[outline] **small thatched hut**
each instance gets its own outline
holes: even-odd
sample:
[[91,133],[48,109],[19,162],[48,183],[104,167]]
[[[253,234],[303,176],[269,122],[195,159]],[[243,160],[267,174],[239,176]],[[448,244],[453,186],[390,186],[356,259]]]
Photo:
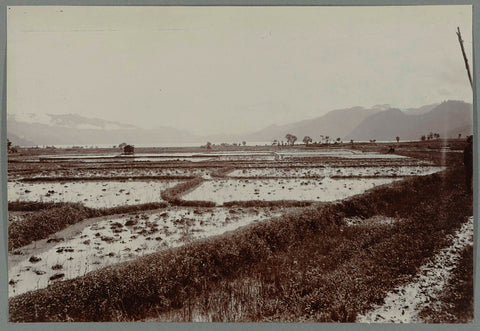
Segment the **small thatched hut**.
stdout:
[[124,154],[127,155],[133,155],[134,153],[134,146],[132,145],[125,145],[123,151],[124,149]]

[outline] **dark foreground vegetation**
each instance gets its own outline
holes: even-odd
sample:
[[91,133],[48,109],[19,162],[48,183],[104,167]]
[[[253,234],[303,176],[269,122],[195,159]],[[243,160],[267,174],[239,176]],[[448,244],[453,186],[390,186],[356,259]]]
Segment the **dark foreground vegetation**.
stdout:
[[79,203],[56,203],[34,202],[9,202],[8,208],[10,212],[15,211],[35,211],[35,213],[31,213],[26,216],[24,220],[18,221],[10,222],[8,228],[8,247],[9,251],[29,244],[34,241],[47,238],[49,236],[71,225],[89,218],[124,213],[135,212],[163,208],[167,207],[167,203],[162,202],[128,206],[121,206],[103,209],[95,209],[86,207]]
[[242,207],[246,208],[251,207],[272,207],[276,206],[287,207],[306,207],[312,205],[313,203],[312,201],[292,200],[276,200],[272,201],[258,200],[246,200],[244,201],[232,201],[224,202],[222,206],[229,207]]
[[[268,221],[254,224],[232,233],[153,254],[131,261],[92,272],[83,277],[53,284],[47,288],[23,294],[9,300],[10,322],[63,321],[126,321],[144,319],[174,320],[249,321],[332,321],[353,322],[358,314],[383,301],[385,294],[395,286],[408,281],[422,264],[439,249],[448,245],[447,234],[454,233],[472,212],[472,196],[463,192],[463,168],[457,167],[443,173],[410,179],[374,189],[365,194],[334,203],[315,204],[301,211]],[[367,224],[347,226],[344,221],[348,216],[366,219],[376,215],[392,217],[399,220],[391,225]],[[473,292],[466,290],[466,297],[472,296]]]

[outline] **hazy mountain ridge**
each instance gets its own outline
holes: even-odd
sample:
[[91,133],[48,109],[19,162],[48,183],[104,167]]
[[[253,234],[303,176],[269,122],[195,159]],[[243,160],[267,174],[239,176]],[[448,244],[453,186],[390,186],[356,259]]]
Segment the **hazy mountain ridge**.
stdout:
[[54,127],[62,127],[76,129],[105,129],[109,130],[120,129],[134,129],[138,127],[130,124],[120,123],[120,122],[104,120],[99,118],[91,118],[82,116],[78,114],[51,114],[21,113],[15,113],[13,114],[8,114],[8,120],[13,121],[34,124],[42,124]]
[[[32,123],[18,122],[14,120],[8,120],[8,137],[16,136],[24,141],[34,142],[35,145],[85,145],[108,144],[116,145],[125,142],[136,144],[146,144],[168,142],[187,142],[198,141],[198,137],[174,128],[166,127],[155,129],[130,128],[126,129],[100,129],[74,128],[63,126],[53,126],[44,124]],[[23,144],[19,142],[12,138],[12,141],[16,144]]]
[[417,111],[404,112],[397,109],[388,110],[371,116],[366,119],[350,133],[344,138],[347,140],[368,140],[372,139],[381,140],[394,140],[397,135],[400,139],[411,140],[419,139],[423,135],[431,132],[435,133],[439,133],[442,138],[451,138],[456,137],[460,134],[465,135],[472,134],[473,116],[473,110],[472,105],[461,101],[445,101],[427,112]]
[[461,101],[447,101],[440,104],[435,104],[402,110],[386,105],[377,105],[370,108],[356,107],[333,110],[322,116],[283,125],[271,125],[261,130],[249,134],[239,135],[212,135],[204,136],[194,135],[188,132],[169,127],[161,127],[154,129],[145,129],[126,124],[81,116],[76,114],[54,115],[17,114],[8,116],[8,136],[14,144],[27,145],[81,145],[110,144],[115,145],[125,141],[134,144],[179,143],[216,142],[270,142],[275,139],[285,141],[285,135],[289,133],[297,136],[300,143],[304,136],[309,136],[315,141],[319,141],[321,137],[329,136],[330,140],[340,138],[345,141],[353,140],[362,141],[373,139],[380,140],[394,140],[397,135],[403,140],[414,140],[429,132],[440,133],[440,137],[458,137],[458,133],[464,136],[472,133],[473,117],[472,105]]
[[406,114],[413,115],[418,115],[423,114],[429,112],[439,105],[441,104],[439,103],[435,103],[433,104],[422,106],[418,108],[408,108],[401,111],[405,112]]
[[300,142],[304,136],[309,136],[315,141],[319,141],[321,136],[329,136],[330,140],[340,138],[344,141],[355,140],[367,141],[372,139],[379,140],[394,140],[398,135],[401,139],[412,140],[419,139],[422,135],[431,132],[438,132],[443,137],[456,137],[460,134],[465,135],[472,134],[473,114],[472,105],[461,101],[444,101],[446,102],[426,105],[416,108],[410,108],[403,110],[393,108],[388,104],[375,105],[368,109],[359,106],[343,109],[333,110],[320,117],[280,126],[272,125],[251,135],[245,136],[252,141],[261,141],[284,140],[287,133],[295,135]]
[[33,146],[37,145],[33,142],[29,140],[24,139],[12,133],[7,133],[8,137],[8,139],[12,142],[13,146],[19,145],[20,146]]
[[284,125],[272,125],[264,129],[245,136],[245,138],[251,141],[271,141],[274,139],[280,140],[285,140],[286,133],[295,134],[300,141],[305,136],[309,136],[315,141],[319,141],[321,136],[330,136],[330,138],[342,137],[350,132],[367,117],[381,111],[381,107],[368,109],[357,106],[349,108],[333,110],[320,117],[300,121]]

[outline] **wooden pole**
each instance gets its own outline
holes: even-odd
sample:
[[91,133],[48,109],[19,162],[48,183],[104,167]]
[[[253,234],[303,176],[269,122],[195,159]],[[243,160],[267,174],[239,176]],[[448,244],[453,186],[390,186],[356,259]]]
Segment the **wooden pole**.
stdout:
[[462,41],[461,34],[458,26],[457,28],[457,34],[461,49],[462,53],[464,59],[467,72],[468,76],[472,88],[473,90],[473,84],[471,75],[469,67],[468,60],[466,56],[463,44],[463,39]]

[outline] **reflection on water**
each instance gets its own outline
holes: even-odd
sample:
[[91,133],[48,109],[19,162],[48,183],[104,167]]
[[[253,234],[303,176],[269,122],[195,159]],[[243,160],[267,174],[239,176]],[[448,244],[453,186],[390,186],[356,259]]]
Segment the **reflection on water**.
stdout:
[[223,179],[206,181],[194,190],[184,195],[182,199],[189,200],[212,201],[218,204],[222,204],[229,201],[237,201],[260,200],[267,201],[290,200],[321,201],[327,202],[346,198],[353,195],[359,194],[378,185],[387,184],[402,178],[376,178],[354,179],[336,179],[328,178],[318,179],[286,178],[284,179]]
[[[113,264],[134,259],[166,248],[180,246],[192,240],[211,236],[234,230],[242,226],[269,218],[282,215],[282,208],[243,208],[239,209],[219,208],[171,208],[150,214],[129,215],[101,221],[87,226],[80,232],[42,252],[34,255],[35,259],[30,259],[31,255],[26,256],[24,260],[15,264],[9,263],[9,297],[42,288],[55,281],[69,279],[84,275],[88,272]],[[59,277],[58,280],[50,280],[51,277]]]
[[168,188],[172,187],[182,181],[175,180],[152,181],[125,181],[97,181],[59,182],[34,183],[22,182],[8,182],[8,201],[15,201],[67,202],[78,202],[83,204],[88,207],[97,208],[108,208],[117,206],[141,204],[162,201],[161,196],[161,192]]

